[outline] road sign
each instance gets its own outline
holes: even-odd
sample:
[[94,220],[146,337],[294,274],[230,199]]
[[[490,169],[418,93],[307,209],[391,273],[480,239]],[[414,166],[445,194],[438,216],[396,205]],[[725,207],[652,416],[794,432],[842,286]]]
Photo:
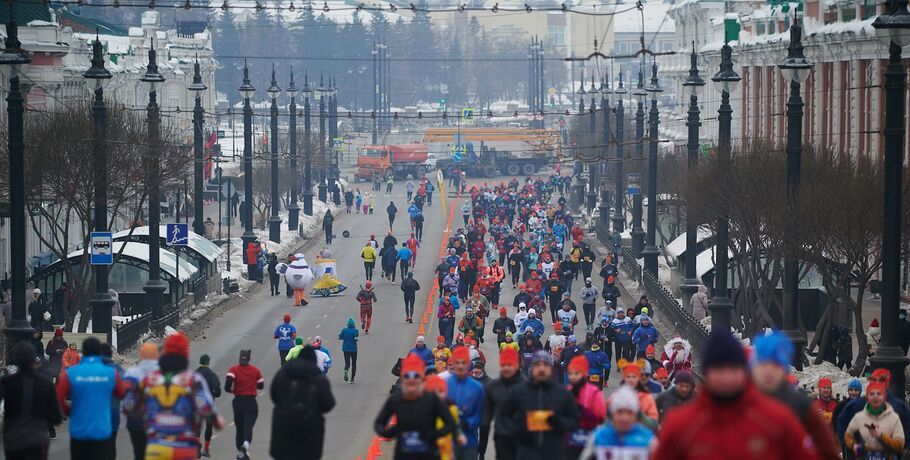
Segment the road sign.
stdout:
[[465,151],[465,147],[460,145],[456,145],[454,146],[453,147],[453,161],[458,162],[462,161]]
[[462,120],[465,121],[473,121],[474,119],[475,110],[472,108],[463,108],[462,111]]
[[342,152],[343,150],[343,143],[344,139],[342,138],[333,138],[333,147],[336,152]]
[[640,173],[627,173],[627,194],[632,195],[638,195],[641,193],[640,180]]
[[166,226],[166,241],[167,245],[176,246],[186,246],[188,243],[188,239],[189,227],[187,223],[168,223]]
[[556,88],[552,87],[548,89],[548,94],[553,95],[555,95],[557,92]]
[[236,191],[232,181],[229,180],[222,184],[221,188],[221,192],[222,196],[226,199],[231,199]]
[[112,232],[91,232],[90,237],[90,261],[91,265],[113,265],[113,251],[112,247],[113,241]]

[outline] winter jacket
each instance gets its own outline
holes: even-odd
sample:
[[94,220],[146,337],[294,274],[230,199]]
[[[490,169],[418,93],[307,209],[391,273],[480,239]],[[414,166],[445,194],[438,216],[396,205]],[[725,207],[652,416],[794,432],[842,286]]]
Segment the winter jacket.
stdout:
[[198,366],[195,372],[201,376],[205,381],[208,387],[208,389],[213,398],[217,398],[221,396],[221,384],[218,376],[209,366]]
[[597,429],[591,436],[587,445],[580,458],[646,459],[651,458],[650,453],[654,450],[656,438],[653,432],[642,424],[636,423],[629,432],[619,434],[611,424],[606,424]]
[[[49,440],[47,429],[29,433],[30,440],[18,438],[29,427],[34,428],[34,422],[38,422],[38,426],[59,425],[63,420],[58,399],[51,381],[31,371],[23,373],[22,371],[0,377],[0,399],[4,402],[3,427],[3,446],[7,451],[46,446]],[[29,410],[27,414],[22,414],[24,387],[30,380],[31,401],[28,402]],[[29,424],[30,419],[33,423]]]
[[396,269],[396,266],[399,259],[397,250],[393,247],[385,247],[380,250],[381,267],[387,271],[392,271]]
[[529,318],[522,322],[519,327],[519,332],[523,334],[527,327],[531,327],[533,336],[539,339],[543,335],[545,331],[545,327],[539,319],[535,318]]
[[342,352],[358,352],[359,330],[355,327],[347,327],[342,329],[339,335],[339,340],[342,340]]
[[514,334],[516,333],[517,329],[513,319],[506,317],[498,317],[494,322],[492,328],[492,332],[497,333],[497,341],[502,342],[505,340],[506,332],[511,332]]
[[[131,393],[138,391],[139,385],[148,374],[159,369],[158,359],[143,359],[138,362],[136,366],[128,369],[124,372],[123,380],[127,396],[123,399],[127,399]],[[133,414],[127,413],[127,428],[131,430],[144,430],[142,414]],[[219,393],[220,395],[220,388],[218,388]]]
[[675,387],[671,386],[670,388],[662,392],[654,399],[659,413],[659,417],[661,421],[664,419],[666,412],[691,401],[695,397],[694,387],[687,397],[684,398],[678,394]]
[[397,214],[398,210],[394,203],[390,201],[390,203],[386,210],[387,212],[390,216],[395,216],[393,215]]
[[691,296],[690,301],[690,312],[696,320],[700,320],[706,317],[708,312],[709,300],[707,293],[707,287],[703,285],[699,285],[696,293]]
[[[606,415],[606,405],[601,391],[598,387],[586,382],[581,382],[581,388],[573,392],[576,404],[578,405],[580,416],[579,425],[579,429],[587,431],[591,431],[605,421]],[[574,447],[580,447],[584,444],[579,444]],[[569,386],[570,391],[574,389],[569,384]],[[572,445],[571,436],[570,438],[570,445]]]
[[589,350],[585,351],[584,354],[589,366],[589,370],[588,375],[589,377],[598,376],[591,381],[604,380],[604,372],[610,368],[610,359],[606,354],[603,349],[598,349],[597,351]]
[[829,423],[821,415],[806,395],[796,390],[791,385],[781,384],[777,390],[769,394],[780,402],[784,403],[799,419],[811,438],[820,459],[838,460],[840,453]]
[[88,441],[101,441],[110,438],[112,431],[111,409],[112,397],[124,398],[125,388],[116,369],[104,363],[100,356],[87,356],[82,359],[80,363],[67,369],[60,375],[56,388],[58,401],[70,400],[71,404],[63,405],[65,413],[70,414],[70,434],[72,439]]
[[375,249],[371,246],[365,246],[362,250],[361,254],[361,258],[363,259],[365,263],[375,263],[377,255]]
[[[414,400],[405,400],[400,392],[390,395],[374,421],[374,431],[382,437],[397,438],[393,457],[397,460],[411,460],[438,459],[436,439],[451,433],[455,428],[455,423],[445,401],[439,398],[433,392],[426,392],[420,397]],[[441,418],[443,422],[443,427],[437,427],[436,420]],[[393,416],[396,417],[397,423],[393,425],[388,424]]]
[[460,322],[459,321],[458,330],[467,337],[470,331],[474,331],[474,338],[478,337],[483,327],[483,319],[476,315],[470,316],[464,316]]
[[409,299],[414,299],[416,296],[416,291],[420,290],[420,286],[416,279],[406,277],[406,278],[402,280],[400,287],[404,294],[404,298]]
[[283,323],[276,327],[274,334],[274,338],[278,340],[278,351],[290,350],[294,345],[294,339],[296,338],[297,334],[296,328],[290,323]]
[[[845,443],[851,451],[856,443],[862,443],[864,453],[874,452],[879,453],[885,453],[888,460],[895,460],[901,458],[901,452],[905,443],[903,436],[903,428],[899,417],[889,405],[885,403],[885,410],[877,415],[873,415],[865,409],[857,412],[848,425],[845,435]],[[872,437],[868,429],[872,425],[876,425],[881,436],[877,438]],[[874,458],[864,456],[863,458]]]
[[780,460],[789,459],[812,460],[818,458],[807,438],[807,433],[795,415],[783,405],[760,392],[750,383],[742,394],[733,401],[718,402],[706,391],[700,392],[691,403],[681,406],[667,414],[659,434],[658,447],[652,458],[664,460],[679,460],[702,459],[710,460],[733,459],[745,459]]
[[478,430],[483,420],[484,398],[484,388],[482,384],[468,375],[462,381],[452,373],[446,378],[448,390],[447,398],[458,406],[459,422],[462,429],[467,438],[466,448],[477,447],[479,434]]
[[433,366],[435,363],[435,357],[433,352],[434,351],[424,345],[423,347],[414,347],[410,350],[408,354],[415,354],[424,362],[426,366]]
[[[849,402],[840,412],[836,420],[835,427],[835,431],[838,439],[844,440],[844,436],[848,426],[855,414],[865,409],[867,401],[864,397],[859,397]],[[907,405],[897,398],[889,393],[886,401],[893,411],[898,414],[904,431],[904,439],[910,439],[910,410]]]
[[657,329],[652,323],[647,326],[639,326],[634,332],[632,336],[632,341],[639,351],[643,352],[648,345],[656,344],[659,338],[659,334]]
[[627,344],[631,342],[632,323],[627,316],[621,320],[618,318],[614,318],[610,324],[615,336],[615,342],[620,343]]
[[[551,379],[543,382],[528,381],[517,384],[509,394],[503,411],[505,415],[502,421],[508,431],[514,432],[517,442],[517,458],[525,460],[538,460],[564,458],[564,441],[566,434],[574,431],[578,426],[579,412],[571,392]],[[528,421],[536,422],[529,426]]]
[[[324,415],[333,409],[336,403],[327,379],[312,362],[301,359],[297,359],[288,362],[277,371],[270,386],[270,397],[275,407],[272,412],[271,437],[269,452],[272,458],[279,460],[317,460],[322,458],[325,429]],[[309,407],[309,425],[304,429],[289,431],[287,427],[292,426],[289,411],[285,411],[292,401],[302,401]]]
[[599,294],[598,290],[592,286],[593,287],[585,287],[580,290],[580,295],[582,305],[591,305],[596,303],[596,299]]
[[515,431],[510,431],[508,424],[502,420],[509,415],[503,412],[507,398],[511,389],[525,380],[520,373],[516,373],[511,379],[501,378],[495,379],[487,383],[484,390],[484,406],[482,426],[489,427],[495,419],[495,436],[513,436]]

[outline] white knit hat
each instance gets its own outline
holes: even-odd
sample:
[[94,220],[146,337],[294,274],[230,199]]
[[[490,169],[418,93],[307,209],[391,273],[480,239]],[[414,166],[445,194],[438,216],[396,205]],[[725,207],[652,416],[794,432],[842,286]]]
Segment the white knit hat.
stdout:
[[634,390],[626,385],[621,385],[611,396],[609,409],[611,413],[625,409],[633,412],[638,413],[640,409],[638,397]]
[[528,312],[529,315],[536,315],[536,310],[532,308]]

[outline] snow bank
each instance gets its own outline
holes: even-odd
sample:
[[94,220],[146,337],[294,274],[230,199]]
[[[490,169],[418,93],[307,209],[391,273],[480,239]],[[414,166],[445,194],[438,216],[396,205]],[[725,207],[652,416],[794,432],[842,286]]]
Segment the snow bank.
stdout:
[[[833,395],[839,394],[844,398],[847,394],[847,387],[850,381],[854,378],[846,371],[840,369],[828,362],[824,362],[820,364],[807,366],[803,371],[795,371],[794,374],[797,378],[800,386],[807,385],[811,393],[814,393],[819,379],[825,377],[832,380]],[[858,379],[862,382],[863,388],[867,387],[868,381],[864,376]]]

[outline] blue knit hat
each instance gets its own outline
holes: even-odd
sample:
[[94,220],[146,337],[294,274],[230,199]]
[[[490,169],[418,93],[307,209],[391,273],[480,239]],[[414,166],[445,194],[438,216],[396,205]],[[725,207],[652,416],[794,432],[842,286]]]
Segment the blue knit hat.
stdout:
[[848,390],[856,390],[861,392],[862,390],[862,384],[859,379],[855,378],[849,382],[848,386]]
[[703,356],[702,365],[703,372],[707,372],[710,368],[725,365],[738,365],[746,367],[746,359],[741,342],[735,338],[729,330],[725,329],[719,329],[712,332],[706,343],[705,352]]
[[792,341],[786,336],[777,330],[768,335],[755,338],[753,354],[753,364],[768,363],[776,364],[789,370],[794,351]]

